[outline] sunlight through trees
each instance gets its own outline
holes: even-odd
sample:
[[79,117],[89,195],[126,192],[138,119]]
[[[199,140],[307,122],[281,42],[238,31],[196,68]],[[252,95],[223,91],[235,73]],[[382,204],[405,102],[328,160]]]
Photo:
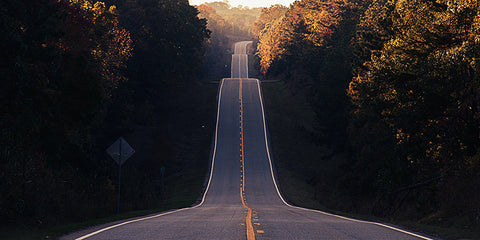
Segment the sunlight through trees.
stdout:
[[[285,13],[267,20],[259,34],[258,53],[262,71],[268,77],[275,76],[285,80],[294,89],[311,89],[308,94],[312,105],[317,107],[318,123],[325,128],[320,132],[320,139],[326,135],[327,145],[338,146],[351,154],[333,190],[337,194],[343,192],[345,199],[359,197],[372,200],[374,204],[368,207],[373,213],[381,215],[401,214],[398,210],[418,207],[422,210],[412,215],[420,219],[427,216],[441,216],[458,217],[468,215],[469,226],[477,226],[480,213],[474,204],[480,200],[480,195],[467,191],[455,192],[456,197],[449,197],[453,188],[477,190],[480,185],[479,168],[480,130],[478,98],[480,94],[478,71],[479,47],[478,43],[480,7],[476,1],[372,0],[359,1],[345,0],[303,0],[293,3]],[[363,209],[352,202],[350,208]],[[398,201],[398,196],[403,196],[404,201]],[[349,143],[342,146],[341,142]]]

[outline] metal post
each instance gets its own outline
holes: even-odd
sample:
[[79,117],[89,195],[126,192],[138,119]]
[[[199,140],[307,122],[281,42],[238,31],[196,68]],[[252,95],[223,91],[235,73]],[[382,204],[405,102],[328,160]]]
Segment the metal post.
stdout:
[[164,179],[165,171],[165,167],[161,167],[161,189],[162,201],[165,200],[165,188]]
[[119,142],[119,169],[118,190],[117,207],[117,214],[119,214],[120,210],[120,196],[121,190],[121,173],[122,157],[122,153],[121,148],[122,144],[122,140],[120,137]]

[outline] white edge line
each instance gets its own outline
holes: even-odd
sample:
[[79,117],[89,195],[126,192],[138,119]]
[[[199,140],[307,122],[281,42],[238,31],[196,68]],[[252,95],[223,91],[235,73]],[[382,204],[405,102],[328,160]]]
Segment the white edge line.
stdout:
[[427,240],[432,240],[434,239],[410,232],[397,228],[384,224],[375,222],[359,220],[346,217],[325,212],[319,210],[309,209],[291,205],[285,201],[280,192],[274,176],[273,168],[268,145],[268,140],[266,131],[266,127],[264,109],[262,97],[260,89],[260,82],[257,78],[257,86],[262,112],[262,117],[264,130],[265,146],[267,151],[267,155],[269,162],[271,175],[278,195],[283,203],[289,207],[306,211],[315,212],[343,219],[360,223],[372,224],[390,229],[410,235],[416,237]]
[[233,62],[235,54],[232,54],[231,67],[231,73],[230,78],[233,78]]
[[249,74],[248,61],[248,54],[245,54],[246,62],[246,78],[248,79],[249,78]]
[[151,219],[182,211],[196,208],[201,206],[204,202],[210,186],[211,180],[212,179],[215,160],[217,144],[218,130],[219,119],[220,107],[221,98],[224,79],[222,79],[220,87],[219,92],[217,107],[216,127],[215,130],[214,151],[213,153],[210,173],[209,180],[201,202],[195,206],[186,208],[178,209],[173,211],[167,212],[152,216],[146,217],[125,222],[121,223],[101,229],[86,235],[79,237],[74,240],[82,240],[98,234],[105,231],[122,226],[128,224],[132,223]]
[[[247,74],[247,78],[249,78],[249,66],[248,55],[247,51],[245,51],[246,56],[246,64]],[[247,41],[247,43],[245,45],[245,50],[246,50],[246,48],[249,44],[253,44],[253,41]]]
[[[248,75],[249,70],[248,65],[248,55],[246,50],[246,46],[250,45],[248,44],[253,44],[253,41],[241,41],[243,42],[239,42],[235,43],[234,52],[232,56],[232,64],[233,66],[233,60],[236,54],[237,55],[245,55],[246,59],[246,64],[247,74],[246,78],[248,79],[249,77],[249,73]],[[233,75],[233,70],[234,68],[232,65],[231,69],[231,74],[230,78],[234,78]],[[239,69],[239,78],[241,74],[241,69]],[[241,50],[244,48],[245,49],[245,53],[241,53],[243,52]],[[240,46],[243,45],[243,47]],[[238,49],[239,48],[241,49]]]

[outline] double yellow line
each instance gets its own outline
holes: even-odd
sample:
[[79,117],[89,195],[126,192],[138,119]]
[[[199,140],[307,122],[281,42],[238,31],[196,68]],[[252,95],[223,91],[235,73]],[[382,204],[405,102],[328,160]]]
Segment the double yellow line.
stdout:
[[244,142],[243,119],[243,104],[242,89],[241,66],[241,55],[239,55],[239,92],[240,114],[240,151],[241,173],[241,181],[240,194],[243,205],[248,211],[246,219],[247,235],[247,240],[255,240],[255,236],[253,227],[252,222],[252,208],[249,207],[246,201],[245,192],[245,161]]

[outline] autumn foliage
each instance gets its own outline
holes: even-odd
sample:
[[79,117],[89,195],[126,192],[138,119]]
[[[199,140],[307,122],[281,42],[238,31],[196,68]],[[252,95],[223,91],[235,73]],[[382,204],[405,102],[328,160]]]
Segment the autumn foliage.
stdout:
[[[114,1],[117,5],[86,0],[43,0],[33,1],[0,1],[1,53],[0,69],[2,73],[0,95],[0,225],[5,226],[31,226],[42,227],[113,214],[116,203],[117,176],[114,162],[106,157],[104,150],[116,138],[128,131],[135,132],[133,120],[136,115],[154,115],[157,109],[139,108],[146,105],[144,99],[159,99],[158,93],[173,92],[171,87],[180,84],[186,85],[187,79],[195,79],[202,69],[201,64],[203,41],[209,36],[204,22],[197,17],[198,12],[185,1],[164,1],[162,5],[157,1]],[[153,183],[146,183],[142,189],[137,188],[137,196],[143,197],[143,201],[130,200],[136,204],[126,205],[125,209],[152,207],[151,202],[156,201],[158,206],[160,194],[147,198],[144,189],[154,188]],[[150,178],[156,172],[140,171],[129,176],[136,179]],[[145,87],[141,83],[146,81],[159,83],[147,85],[156,95],[143,95]],[[158,148],[167,153],[168,144],[156,143]],[[143,166],[147,169],[158,163],[146,161]],[[163,108],[161,112],[169,112]]]
[[[480,200],[479,195],[461,191],[455,192],[458,198],[454,201],[448,197],[451,185],[464,188],[478,189],[479,177],[478,151],[480,146],[478,105],[479,77],[477,59],[480,53],[478,44],[480,7],[473,1],[376,1],[370,6],[360,24],[354,44],[359,50],[359,61],[348,91],[354,105],[352,123],[356,127],[351,129],[354,136],[370,124],[379,127],[371,129],[389,137],[392,147],[390,154],[382,156],[384,162],[397,168],[384,168],[385,174],[395,177],[404,183],[383,180],[378,183],[391,191],[409,182],[421,182],[428,179],[441,178],[437,184],[436,197],[425,207],[427,211],[438,211],[442,214],[450,214],[453,209],[459,212],[468,211],[472,221],[479,213],[473,208],[473,203]],[[378,144],[373,138],[371,142],[358,142],[354,146],[360,159],[367,159],[364,150],[368,145]]]
[[[324,127],[319,134],[319,144],[325,135],[329,136],[323,144],[348,153],[343,169],[339,170],[335,185],[321,191],[343,195],[341,202],[330,201],[328,197],[323,197],[322,202],[353,211],[363,211],[384,216],[396,216],[443,224],[461,217],[462,223],[471,227],[478,226],[479,209],[474,205],[480,201],[479,189],[480,183],[479,166],[480,134],[479,95],[479,65],[480,7],[476,1],[382,0],[365,1],[337,0],[301,0],[292,4],[286,13],[269,21],[259,35],[258,52],[262,70],[267,77],[280,76],[294,89],[311,89],[308,94],[312,105],[316,106],[319,124]],[[370,205],[357,205],[358,199],[369,201]]]
[[[91,4],[87,1],[7,1],[1,3],[0,23],[5,30],[1,37],[1,42],[5,44],[2,48],[2,84],[0,102],[1,113],[0,122],[1,133],[0,137],[1,153],[0,222],[22,221],[27,216],[30,218],[22,223],[28,225],[51,221],[51,212],[62,212],[56,218],[63,219],[72,216],[72,207],[78,200],[88,202],[90,193],[95,192],[105,197],[112,193],[114,187],[106,181],[93,186],[85,186],[81,178],[89,175],[79,167],[86,163],[82,159],[88,156],[91,142],[89,130],[101,120],[101,112],[113,91],[121,82],[126,80],[122,73],[126,62],[131,55],[133,45],[129,33],[119,26],[115,7],[107,7],[102,3]],[[87,207],[81,207],[87,214],[92,211]],[[79,188],[83,188],[84,192],[74,192]],[[58,191],[64,193],[58,197]]]

